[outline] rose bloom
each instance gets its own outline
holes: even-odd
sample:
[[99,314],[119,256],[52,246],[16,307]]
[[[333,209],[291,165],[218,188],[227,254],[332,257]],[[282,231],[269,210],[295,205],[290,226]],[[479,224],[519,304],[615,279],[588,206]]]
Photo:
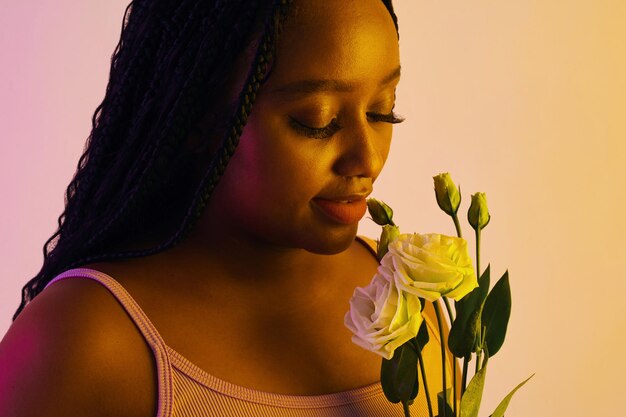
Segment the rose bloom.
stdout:
[[383,274],[393,276],[398,289],[432,301],[444,296],[458,301],[478,286],[476,275],[468,251],[466,239],[436,234],[416,234],[402,234],[388,245],[388,252],[381,261],[379,269]]
[[352,342],[387,359],[392,359],[395,349],[416,336],[423,319],[421,312],[421,304],[418,297],[398,290],[395,285],[392,275],[387,275],[377,272],[370,283],[365,288],[357,287],[350,301],[350,309],[344,317],[344,323],[353,333]]

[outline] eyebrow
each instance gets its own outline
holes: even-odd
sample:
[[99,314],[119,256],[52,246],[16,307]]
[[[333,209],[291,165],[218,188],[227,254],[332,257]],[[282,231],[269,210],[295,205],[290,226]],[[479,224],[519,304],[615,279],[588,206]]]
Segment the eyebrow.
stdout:
[[[309,94],[328,91],[339,92],[350,92],[356,90],[356,84],[351,82],[341,80],[329,79],[319,79],[315,80],[301,80],[293,82],[274,88],[271,92],[280,93],[296,93]],[[383,86],[400,77],[401,67],[399,66],[381,80],[379,86]]]

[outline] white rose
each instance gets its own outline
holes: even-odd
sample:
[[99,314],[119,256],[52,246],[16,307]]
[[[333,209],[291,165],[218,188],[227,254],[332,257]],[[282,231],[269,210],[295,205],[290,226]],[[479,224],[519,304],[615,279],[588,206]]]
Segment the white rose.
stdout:
[[344,317],[344,323],[353,333],[352,342],[387,359],[391,359],[396,348],[416,336],[423,319],[420,300],[415,296],[398,290],[391,275],[376,273],[372,280],[365,288],[357,287],[350,301],[350,309]]
[[475,272],[468,251],[465,239],[437,234],[402,234],[388,245],[388,252],[381,261],[378,272],[393,276],[398,289],[417,295],[430,301],[434,301],[443,295],[458,301],[478,286]]

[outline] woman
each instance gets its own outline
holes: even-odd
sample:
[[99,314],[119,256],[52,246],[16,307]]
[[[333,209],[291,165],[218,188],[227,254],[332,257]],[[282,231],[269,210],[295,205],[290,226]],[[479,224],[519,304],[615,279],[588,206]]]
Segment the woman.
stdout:
[[[371,248],[355,238],[365,201],[388,156],[393,124],[402,121],[392,112],[400,73],[397,23],[389,0],[210,1],[159,1],[135,1],[128,7],[121,39],[113,58],[106,96],[94,115],[93,132],[67,194],[66,210],[59,220],[59,230],[46,244],[46,258],[40,273],[25,286],[22,303],[0,348],[1,416],[51,415],[132,416],[402,415],[400,405],[387,403],[380,388],[380,358],[352,344],[342,320],[355,286],[366,286],[378,267]],[[413,405],[414,416],[426,412],[423,391]],[[435,334],[426,349],[439,352]]]

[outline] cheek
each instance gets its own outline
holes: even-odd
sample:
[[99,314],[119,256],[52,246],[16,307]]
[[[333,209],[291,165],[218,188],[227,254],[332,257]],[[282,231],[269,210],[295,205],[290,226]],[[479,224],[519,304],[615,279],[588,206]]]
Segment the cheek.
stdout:
[[381,152],[381,154],[383,158],[383,166],[386,162],[390,151],[391,144],[391,140],[387,140],[389,141],[386,141],[384,146]]
[[[385,126],[376,131],[375,148],[381,163],[380,167],[381,172],[384,167],[386,163],[389,156],[389,152],[391,148],[391,139],[393,128],[392,126]],[[379,171],[374,178],[377,178],[380,173]]]
[[247,126],[243,133],[238,147],[229,164],[229,169],[234,180],[240,183],[237,187],[248,198],[254,198],[259,203],[266,205],[276,205],[276,201],[280,201],[283,208],[300,204],[319,193],[325,168],[325,158],[319,147],[306,142],[306,138],[302,141],[287,132],[270,125],[260,126],[256,123]]
[[390,150],[392,140],[393,130],[393,126],[387,126],[382,134],[380,141],[379,139],[378,151],[383,161],[383,165],[386,163]]

